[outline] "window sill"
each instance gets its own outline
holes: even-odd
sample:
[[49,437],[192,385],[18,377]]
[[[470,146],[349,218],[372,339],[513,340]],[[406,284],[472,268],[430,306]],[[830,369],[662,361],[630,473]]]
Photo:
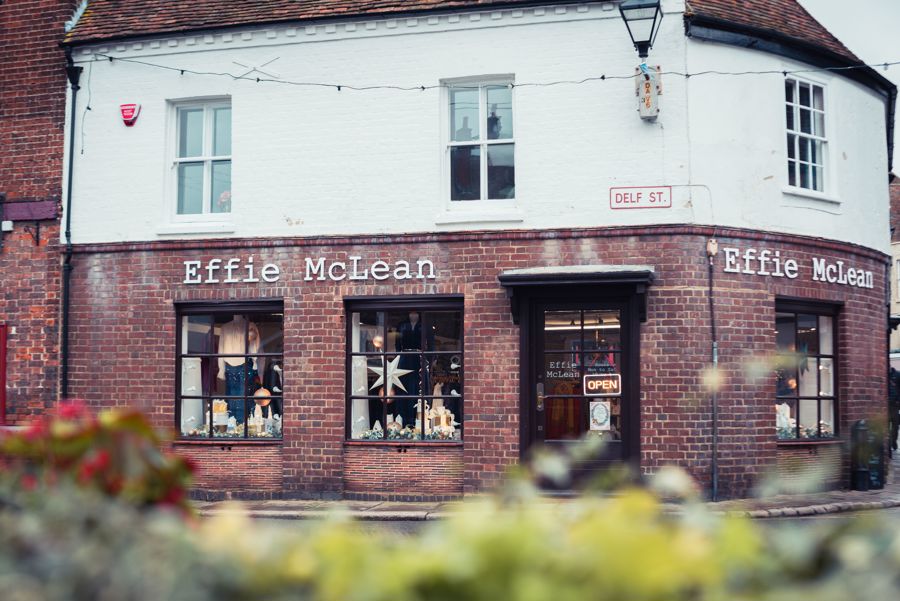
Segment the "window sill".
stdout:
[[283,446],[283,439],[258,440],[246,439],[177,439],[172,442],[176,446],[216,446],[220,447],[243,446]]
[[782,192],[787,196],[807,200],[814,200],[823,202],[836,208],[840,206],[841,202],[837,197],[828,194],[788,185],[782,188]]
[[174,236],[196,234],[219,234],[234,233],[235,229],[235,224],[228,222],[207,222],[205,223],[195,222],[189,223],[175,223],[159,227],[156,231],[157,236]]
[[382,446],[395,447],[399,446],[444,447],[460,447],[464,446],[464,441],[430,441],[412,440],[408,441],[386,440],[344,440],[344,446]]
[[524,222],[524,214],[520,211],[514,209],[508,210],[504,210],[498,207],[499,210],[486,210],[482,207],[474,207],[471,209],[465,208],[448,210],[438,214],[435,218],[435,226],[453,226],[471,224],[520,223]]
[[825,439],[797,439],[777,440],[776,442],[777,446],[791,447],[798,446],[840,445],[845,443],[841,438],[827,438]]

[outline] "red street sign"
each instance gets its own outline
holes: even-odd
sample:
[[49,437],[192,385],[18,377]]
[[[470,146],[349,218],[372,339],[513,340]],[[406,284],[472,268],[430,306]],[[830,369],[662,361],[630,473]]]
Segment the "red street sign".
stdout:
[[620,374],[610,373],[612,374],[589,374],[584,376],[583,385],[585,396],[617,396],[621,394],[621,378]]
[[134,125],[140,113],[141,108],[141,104],[122,104],[120,107],[121,115],[126,126],[130,127]]
[[655,187],[614,187],[609,189],[609,200],[611,209],[637,209],[660,208],[672,208],[672,197],[671,186],[657,186]]

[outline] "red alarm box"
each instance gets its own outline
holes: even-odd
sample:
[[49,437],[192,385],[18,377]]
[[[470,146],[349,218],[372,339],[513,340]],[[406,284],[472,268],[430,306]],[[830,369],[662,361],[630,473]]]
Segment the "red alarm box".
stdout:
[[120,104],[120,109],[124,124],[129,127],[133,126],[139,116],[141,108],[141,104]]

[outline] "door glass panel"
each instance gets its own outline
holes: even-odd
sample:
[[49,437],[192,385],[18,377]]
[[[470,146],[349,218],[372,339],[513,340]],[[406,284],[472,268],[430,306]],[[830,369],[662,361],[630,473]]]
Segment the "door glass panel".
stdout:
[[582,357],[582,359],[586,374],[611,374],[609,373],[621,374],[620,362],[621,354],[614,352],[596,352],[594,353],[585,353]]
[[545,440],[577,440],[586,432],[587,420],[583,410],[584,401],[583,397],[548,398],[545,402],[546,425]]
[[544,379],[546,395],[582,395],[582,382],[580,366],[574,361],[572,353],[547,353],[544,359]]
[[581,311],[546,311],[544,322],[544,351],[576,351],[580,348],[581,338]]

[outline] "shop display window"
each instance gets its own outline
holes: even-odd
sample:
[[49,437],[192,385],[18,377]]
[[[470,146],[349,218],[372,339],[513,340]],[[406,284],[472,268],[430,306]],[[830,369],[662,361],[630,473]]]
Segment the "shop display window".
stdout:
[[238,304],[230,303],[224,305],[208,304],[194,304],[178,306],[178,334],[176,419],[181,437],[193,439],[272,439],[281,437],[283,414],[283,311],[281,303]]
[[348,331],[347,360],[348,378],[347,437],[351,440],[382,441],[458,441],[462,439],[463,405],[463,333],[462,302],[454,300],[404,300],[393,301],[348,301]]
[[835,337],[836,315],[827,308],[816,311],[816,307],[800,307],[780,302],[776,314],[776,328],[775,405],[776,437],[780,440],[825,439],[837,437],[836,341]]

